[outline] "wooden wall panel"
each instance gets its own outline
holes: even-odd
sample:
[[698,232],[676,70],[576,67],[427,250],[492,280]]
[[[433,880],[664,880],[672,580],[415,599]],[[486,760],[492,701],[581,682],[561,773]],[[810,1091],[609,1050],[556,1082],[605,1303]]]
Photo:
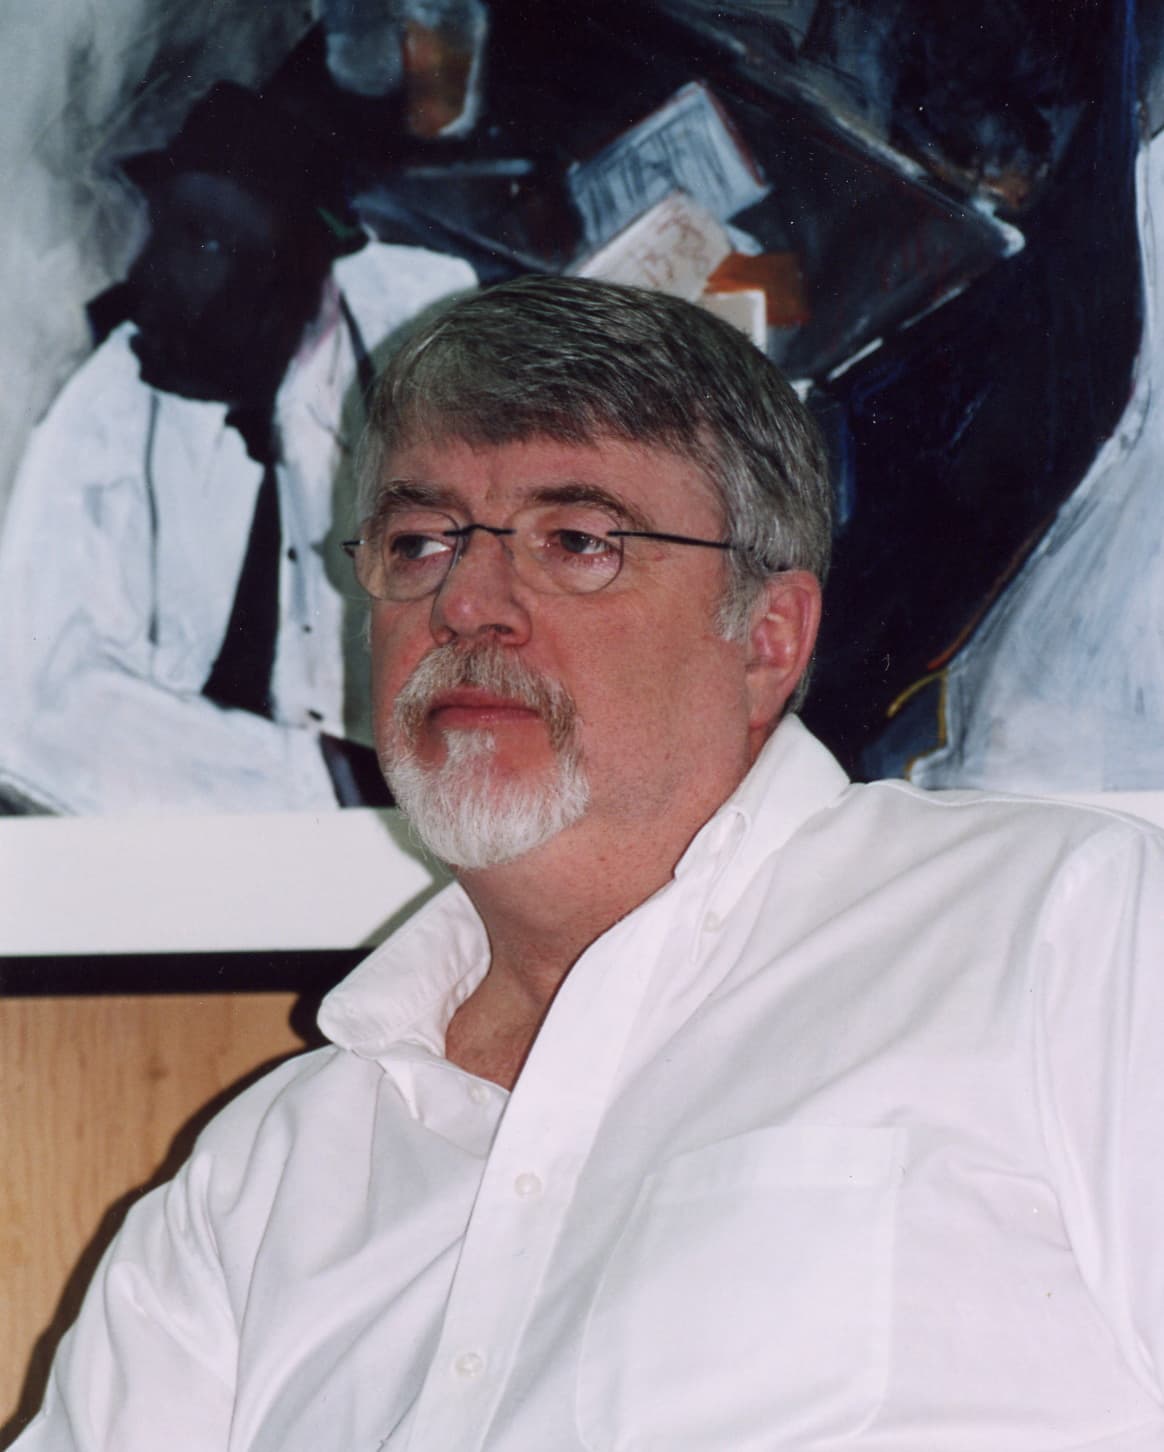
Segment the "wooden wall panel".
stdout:
[[305,1047],[288,1020],[296,998],[289,994],[0,999],[0,1419],[10,1418],[0,1437],[3,1444],[39,1405],[51,1352],[74,1315],[98,1257],[135,1194],[151,1182],[169,1177],[185,1157],[197,1128],[260,1067]]

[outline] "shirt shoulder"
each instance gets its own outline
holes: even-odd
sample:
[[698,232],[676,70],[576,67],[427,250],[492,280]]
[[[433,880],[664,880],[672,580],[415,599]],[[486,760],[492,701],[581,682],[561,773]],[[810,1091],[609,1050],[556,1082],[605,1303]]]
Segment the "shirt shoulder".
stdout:
[[1011,833],[1032,832],[1056,836],[1074,844],[1102,838],[1164,842],[1164,831],[1150,822],[1114,808],[1060,798],[975,789],[927,789],[903,780],[889,779],[850,786],[848,794],[855,800],[864,801],[875,807],[935,831],[973,831]]
[[142,434],[148,421],[152,392],[140,379],[137,360],[130,345],[134,330],[127,322],[119,327],[83,361],[61,388],[31,436],[25,456],[26,465],[35,462],[39,454],[59,447],[68,450],[75,462],[79,454],[90,458],[94,448],[127,448],[127,435],[134,441],[128,448],[140,451]]
[[206,1141],[213,1147],[227,1147],[235,1138],[250,1138],[271,1111],[302,1093],[326,1068],[335,1051],[330,1045],[295,1053],[270,1067],[257,1071],[250,1081],[224,1105],[201,1132],[199,1142]]
[[890,871],[908,861],[935,865],[955,864],[978,883],[1006,882],[1008,895],[1025,884],[1044,893],[1055,887],[1071,887],[1097,872],[1115,870],[1124,862],[1131,881],[1145,864],[1150,872],[1164,868],[1164,831],[1150,823],[1115,809],[1065,800],[970,789],[928,790],[900,780],[852,785],[838,803],[841,817],[851,828],[875,841]]
[[180,440],[186,451],[212,446],[224,429],[225,405],[194,400],[153,389],[141,380],[138,362],[131,345],[135,330],[131,323],[123,323],[85,360],[64,385],[31,436],[19,468],[14,496],[32,491],[41,496],[125,479],[138,480],[145,472],[152,444],[171,453],[166,473],[173,472],[173,443]]
[[257,1166],[285,1157],[298,1133],[307,1131],[316,1120],[342,1114],[342,1108],[329,1105],[337,1059],[352,1057],[330,1045],[296,1054],[262,1073],[227,1102],[199,1132],[187,1164],[217,1203],[231,1203]]

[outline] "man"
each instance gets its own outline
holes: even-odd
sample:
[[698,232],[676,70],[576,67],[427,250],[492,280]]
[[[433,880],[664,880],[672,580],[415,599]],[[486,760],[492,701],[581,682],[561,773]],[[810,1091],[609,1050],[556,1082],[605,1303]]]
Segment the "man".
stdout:
[[0,548],[0,665],[9,700],[0,730],[0,803],[70,813],[298,808],[314,810],[362,800],[360,730],[359,695],[345,678],[344,661],[360,644],[353,606],[329,576],[326,546],[344,457],[360,365],[384,337],[425,306],[476,281],[467,264],[418,249],[369,245],[344,205],[336,159],[298,123],[240,87],[223,83],[199,100],[168,150],[131,157],[123,167],[147,198],[151,228],[127,278],[92,309],[106,340],[67,385],[34,435],[18,476]]
[[420,837],[454,864],[458,878],[326,999],[320,1021],[335,1046],[283,1066],[219,1115],[174,1183],[138,1204],[106,1258],[21,1452],[391,1449],[881,1449],[953,1452],[1082,1448],[1143,1452],[1164,1440],[1159,1058],[1161,842],[1117,815],[964,794],[930,797],[899,782],[855,787],[791,714],[811,653],[827,553],[829,500],[822,453],[808,417],[774,369],[727,326],[679,300],[579,279],[523,279],[459,303],[409,341],[380,384],[365,463],[367,520],[351,549],[369,593],[379,749],[389,780]]

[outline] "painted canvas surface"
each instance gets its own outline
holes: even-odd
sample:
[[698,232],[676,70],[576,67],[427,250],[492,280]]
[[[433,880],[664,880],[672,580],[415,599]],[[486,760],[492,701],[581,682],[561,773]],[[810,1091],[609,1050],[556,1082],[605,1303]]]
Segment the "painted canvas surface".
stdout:
[[[1089,790],[1164,786],[1164,679],[1155,474],[1163,445],[1152,397],[1155,260],[1148,247],[1161,165],[1152,148],[1159,7],[1122,0],[986,0],[971,9],[941,0],[645,0],[560,7],[507,0],[317,0],[314,9],[220,5],[200,18],[166,0],[119,0],[96,26],[81,5],[62,6],[25,51],[0,166],[27,204],[7,219],[0,288],[13,321],[3,352],[5,513],[0,534],[0,812],[114,814],[333,808],[385,800],[369,745],[361,607],[338,542],[352,530],[352,456],[375,361],[416,315],[454,293],[533,270],[607,276],[677,291],[731,318],[787,370],[827,431],[837,489],[837,554],[807,720],[856,775],[911,772],[924,781]],[[0,20],[0,35],[31,35],[22,0]]]

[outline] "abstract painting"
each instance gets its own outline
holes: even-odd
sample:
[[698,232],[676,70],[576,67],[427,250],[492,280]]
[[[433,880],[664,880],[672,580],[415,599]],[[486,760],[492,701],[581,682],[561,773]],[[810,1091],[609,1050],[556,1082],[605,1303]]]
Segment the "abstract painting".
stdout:
[[[823,426],[832,456],[837,508],[836,554],[807,720],[855,775],[906,774],[934,784],[1017,785],[1066,791],[1164,786],[1164,672],[1154,478],[1164,444],[1154,409],[1152,213],[1159,202],[1159,6],[1120,0],[987,0],[970,10],[946,0],[623,0],[562,9],[503,0],[317,0],[312,13],[225,4],[201,21],[164,0],[121,0],[97,28],[79,4],[65,7],[29,57],[2,166],[29,206],[14,213],[0,288],[15,320],[0,365],[9,378],[6,454],[0,458],[0,655],[12,705],[0,730],[0,812],[82,814],[333,808],[384,801],[369,742],[360,610],[337,543],[351,527],[351,465],[367,381],[400,327],[445,297],[528,271],[579,272],[669,288],[732,318],[784,368]],[[21,0],[0,31],[19,34]]]

